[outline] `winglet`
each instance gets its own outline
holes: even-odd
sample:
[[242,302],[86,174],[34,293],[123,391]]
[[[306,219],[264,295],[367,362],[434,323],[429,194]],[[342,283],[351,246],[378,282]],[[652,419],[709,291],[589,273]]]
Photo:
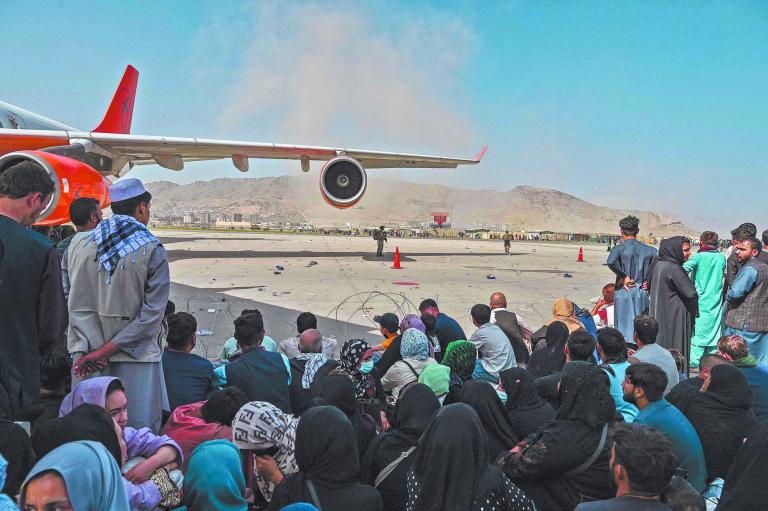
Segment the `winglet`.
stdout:
[[92,131],[96,132],[105,133],[126,134],[130,133],[135,96],[139,72],[132,66],[128,64],[121,81],[106,112],[104,117],[99,126]]
[[486,152],[488,148],[488,146],[486,145],[478,152],[474,159],[475,162],[480,162],[481,158],[482,159]]

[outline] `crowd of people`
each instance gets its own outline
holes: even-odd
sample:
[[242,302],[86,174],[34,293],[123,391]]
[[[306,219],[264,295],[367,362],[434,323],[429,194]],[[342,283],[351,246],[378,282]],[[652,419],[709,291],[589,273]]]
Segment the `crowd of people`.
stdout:
[[0,509],[100,511],[123,510],[469,510],[735,510],[757,509],[768,499],[768,486],[762,483],[768,458],[767,267],[752,223],[733,230],[734,254],[721,255],[716,233],[703,232],[697,254],[690,256],[692,241],[677,236],[663,241],[658,251],[637,241],[638,219],[629,216],[619,223],[625,241],[612,250],[607,263],[617,277],[590,311],[561,296],[552,303],[552,316],[536,330],[509,307],[502,291],[467,311],[475,330],[469,334],[432,299],[422,300],[416,312],[401,318],[388,310],[375,317],[382,336],[375,342],[355,338],[340,342],[324,337],[312,312],[298,314],[295,336],[277,343],[267,335],[267,319],[256,309],[245,310],[232,324],[233,335],[215,361],[194,354],[197,324],[193,315],[177,311],[169,300],[170,278],[166,251],[148,228],[152,199],[139,180],[125,179],[111,186],[112,216],[104,220],[94,200],[77,199],[70,209],[76,232],[56,247],[29,229],[53,193],[53,184],[43,169],[25,161],[0,174],[0,384]]

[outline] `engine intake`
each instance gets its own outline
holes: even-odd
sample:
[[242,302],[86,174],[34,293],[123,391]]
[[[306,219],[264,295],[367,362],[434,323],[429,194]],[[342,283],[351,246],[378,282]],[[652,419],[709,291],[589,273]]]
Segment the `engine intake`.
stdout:
[[63,224],[70,221],[69,212],[69,207],[76,198],[87,197],[97,199],[102,209],[109,205],[109,195],[108,191],[111,183],[98,172],[88,165],[80,161],[61,155],[39,151],[21,151],[6,154],[0,158],[0,174],[16,163],[27,160],[35,163],[46,171],[54,182],[54,191],[49,202],[39,217],[35,225],[50,226]]
[[320,188],[324,199],[331,205],[338,208],[349,208],[358,203],[364,195],[367,184],[367,176],[364,168],[357,160],[346,156],[338,156],[328,161],[322,168],[320,176]]

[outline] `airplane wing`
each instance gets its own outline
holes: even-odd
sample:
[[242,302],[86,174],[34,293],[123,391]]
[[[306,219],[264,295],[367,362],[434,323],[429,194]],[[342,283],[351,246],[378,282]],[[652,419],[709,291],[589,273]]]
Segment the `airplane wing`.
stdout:
[[473,159],[450,158],[440,156],[418,155],[340,148],[219,140],[196,138],[184,138],[86,132],[68,132],[71,143],[82,140],[91,142],[116,155],[125,156],[133,165],[157,164],[173,170],[181,170],[185,161],[217,160],[231,158],[235,167],[242,171],[248,171],[247,159],[252,158],[298,160],[305,162],[312,160],[325,161],[342,154],[349,156],[359,161],[366,168],[455,168],[459,165],[471,165],[479,163],[487,148],[483,148]]

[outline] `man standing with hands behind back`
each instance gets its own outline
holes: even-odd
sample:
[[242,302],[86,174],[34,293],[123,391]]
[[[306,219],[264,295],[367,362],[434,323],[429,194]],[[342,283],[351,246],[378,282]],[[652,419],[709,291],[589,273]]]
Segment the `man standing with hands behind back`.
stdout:
[[168,409],[168,399],[161,365],[163,337],[162,323],[170,291],[170,278],[166,252],[156,237],[148,230],[151,195],[138,179],[129,178],[116,182],[110,190],[112,217],[101,222],[93,231],[76,234],[62,261],[64,289],[68,296],[70,319],[68,350],[73,356],[73,373],[75,377],[84,378],[100,374],[119,378],[129,397],[128,425],[135,428],[148,427],[155,433],[159,431],[163,409]]
[[649,308],[649,297],[646,282],[649,276],[649,270],[654,257],[658,255],[657,250],[636,240],[639,232],[639,219],[633,216],[628,216],[620,220],[619,224],[624,242],[612,248],[607,261],[608,266],[616,275],[614,302],[615,327],[620,331],[626,339],[632,339],[634,331],[633,322],[635,317],[642,314]]

